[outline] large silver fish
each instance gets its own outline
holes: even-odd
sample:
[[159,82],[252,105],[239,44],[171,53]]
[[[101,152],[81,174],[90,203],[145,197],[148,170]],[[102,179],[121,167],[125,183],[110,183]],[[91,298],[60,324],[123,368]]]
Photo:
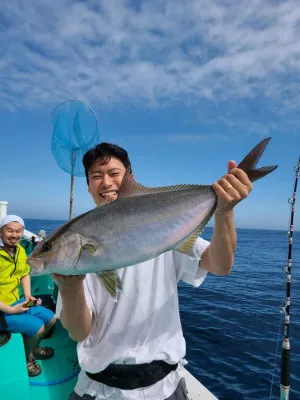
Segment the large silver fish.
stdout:
[[[78,275],[95,272],[106,289],[114,298],[117,291],[121,290],[121,282],[115,270],[125,267],[131,266],[153,258],[173,248],[188,255],[195,241],[212,216],[216,208],[217,198],[215,193],[211,186],[198,185],[182,185],[154,188],[148,188],[139,184],[125,175],[122,182],[117,200],[98,207],[77,217],[61,226],[43,240],[35,249],[27,261],[31,267],[31,275],[41,275],[51,273],[67,275]],[[244,170],[251,181],[261,178],[274,170],[277,166],[266,167],[255,169],[256,165],[271,138],[267,138],[258,144],[243,160],[238,167]]]

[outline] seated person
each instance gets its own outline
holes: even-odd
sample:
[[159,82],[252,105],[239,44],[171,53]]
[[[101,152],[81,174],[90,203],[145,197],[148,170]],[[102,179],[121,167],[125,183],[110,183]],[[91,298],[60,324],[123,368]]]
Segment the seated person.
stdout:
[[[36,359],[47,359],[52,357],[54,353],[53,347],[39,347],[40,340],[50,331],[56,320],[54,313],[50,310],[37,304],[36,306],[26,307],[26,303],[35,299],[31,294],[30,268],[26,261],[26,254],[24,249],[19,243],[22,238],[25,225],[23,219],[15,215],[7,215],[0,221],[0,311],[7,326],[2,326],[0,321],[0,327],[12,333],[23,333],[25,352],[29,377],[36,376],[40,374],[42,370]],[[19,283],[23,289],[24,297],[20,298],[19,287]]]

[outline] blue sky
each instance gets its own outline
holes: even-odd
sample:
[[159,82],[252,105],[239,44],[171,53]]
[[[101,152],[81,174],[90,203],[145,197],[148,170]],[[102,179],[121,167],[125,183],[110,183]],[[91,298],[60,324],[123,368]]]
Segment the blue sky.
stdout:
[[[259,165],[279,164],[278,170],[255,184],[250,197],[236,207],[236,223],[237,227],[287,229],[289,214],[288,198],[293,193],[294,169],[300,152],[300,74],[300,9],[298,1],[263,0],[215,1],[194,0],[100,1],[34,0],[27,2],[12,0],[2,5],[0,12],[0,83],[1,156],[0,163],[2,189],[0,199],[9,202],[9,212],[28,218],[68,219],[70,176],[59,168],[51,154],[51,115],[56,106],[66,100],[78,99],[90,105],[97,114],[100,140],[114,142],[126,148],[131,156],[136,179],[149,186],[189,183],[211,184],[226,172],[227,161],[234,158],[238,163],[250,149],[265,136],[273,137]],[[75,178],[75,215],[94,207],[87,191],[84,178]],[[295,228],[300,230],[300,203],[298,211],[296,204]]]

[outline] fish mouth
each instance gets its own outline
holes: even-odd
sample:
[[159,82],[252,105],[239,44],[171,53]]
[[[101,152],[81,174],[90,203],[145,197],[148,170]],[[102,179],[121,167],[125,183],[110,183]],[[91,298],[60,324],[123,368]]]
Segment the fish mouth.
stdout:
[[30,274],[33,275],[40,275],[43,273],[44,269],[44,264],[42,260],[31,260],[30,257],[29,257],[26,262],[29,266],[30,268]]
[[30,266],[30,275],[33,276],[43,275],[44,274],[44,270],[43,266],[38,267],[32,266],[34,267]]

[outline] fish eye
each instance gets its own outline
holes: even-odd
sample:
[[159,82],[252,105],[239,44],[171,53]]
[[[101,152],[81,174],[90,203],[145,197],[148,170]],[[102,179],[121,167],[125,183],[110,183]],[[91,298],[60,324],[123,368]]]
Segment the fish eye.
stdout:
[[41,250],[43,252],[49,252],[52,248],[52,244],[50,243],[44,243]]

